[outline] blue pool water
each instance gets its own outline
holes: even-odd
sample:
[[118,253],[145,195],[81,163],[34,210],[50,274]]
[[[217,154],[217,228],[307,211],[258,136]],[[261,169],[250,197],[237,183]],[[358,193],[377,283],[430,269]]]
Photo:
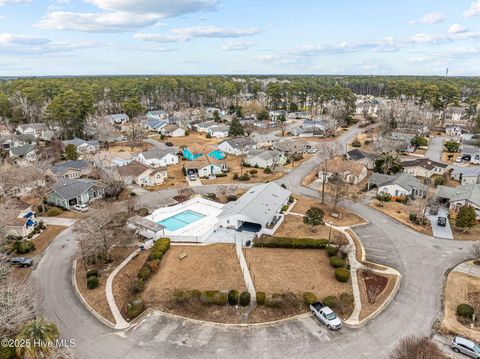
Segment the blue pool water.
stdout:
[[172,232],[184,227],[185,226],[199,220],[205,216],[205,215],[189,210],[185,211],[168,218],[158,222],[159,224],[163,226],[168,230]]

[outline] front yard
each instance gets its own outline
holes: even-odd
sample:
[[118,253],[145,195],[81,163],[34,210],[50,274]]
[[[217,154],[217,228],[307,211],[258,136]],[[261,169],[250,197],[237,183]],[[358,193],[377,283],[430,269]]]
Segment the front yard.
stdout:
[[330,228],[324,225],[316,226],[315,231],[316,232],[312,232],[310,226],[303,223],[303,217],[290,214],[286,215],[284,221],[279,228],[275,233],[275,237],[303,238],[324,239],[328,239],[330,234],[332,243],[333,242],[346,240],[346,238],[343,233],[337,231],[332,229],[330,233]]

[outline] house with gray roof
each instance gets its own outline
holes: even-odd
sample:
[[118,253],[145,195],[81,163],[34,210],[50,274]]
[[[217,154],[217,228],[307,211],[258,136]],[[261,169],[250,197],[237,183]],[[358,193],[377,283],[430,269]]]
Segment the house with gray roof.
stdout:
[[77,204],[87,204],[96,199],[104,197],[105,191],[104,187],[95,180],[83,179],[60,179],[55,185],[52,191],[47,196],[47,203],[67,209],[69,209]]
[[144,127],[150,131],[160,133],[161,129],[169,123],[165,120],[162,120],[154,118],[148,118],[146,122],[145,123]]
[[251,137],[256,143],[258,148],[270,147],[275,143],[281,140],[279,139],[281,138],[277,137],[274,133],[268,133],[264,134],[260,133],[256,133],[251,135]]
[[228,137],[229,133],[229,130],[230,126],[226,125],[216,125],[208,128],[207,133],[216,138],[221,138]]
[[124,123],[129,121],[129,116],[123,113],[121,114],[113,114],[106,116],[106,119],[112,124],[124,124]]
[[279,221],[283,220],[283,216],[281,213],[282,207],[288,203],[291,192],[283,188],[274,182],[270,182],[252,187],[236,201],[227,203],[218,217],[220,226],[225,228],[242,229],[248,231],[260,232],[264,229],[274,228]]
[[246,159],[243,161],[248,165],[253,167],[266,168],[272,168],[278,166],[282,166],[288,161],[284,153],[279,151],[260,149],[255,149],[248,152]]
[[465,184],[458,187],[451,187],[440,185],[437,187],[436,194],[437,199],[441,202],[447,202],[449,209],[456,212],[460,210],[460,208],[467,205],[471,206],[475,208],[477,220],[480,218],[480,184]]
[[480,183],[480,167],[466,167],[455,166],[453,169],[450,174],[452,179],[459,181],[462,185],[469,184],[476,184]]
[[73,138],[75,139],[62,141],[62,142],[64,146],[65,147],[70,144],[75,146],[77,151],[79,154],[94,153],[98,151],[99,147],[99,141],[95,140],[88,141],[78,138]]
[[73,161],[68,161],[61,163],[56,164],[52,166],[47,170],[47,174],[58,179],[65,178],[70,179],[74,179],[89,175],[92,171],[92,165],[88,162],[84,160],[71,160]]
[[480,164],[480,148],[475,146],[462,146],[461,151],[461,156],[462,160],[468,161],[473,164]]
[[168,118],[168,115],[166,111],[162,110],[154,110],[152,111],[148,111],[146,115],[147,119],[160,120],[158,121],[165,120]]
[[21,146],[17,147],[10,148],[9,152],[10,158],[24,159],[28,161],[32,162],[36,160],[36,146],[33,144],[26,144]]
[[389,175],[377,173],[373,173],[368,182],[368,189],[376,187],[378,188],[378,193],[387,193],[394,197],[414,196],[413,197],[423,198],[426,194],[427,186],[419,181],[413,176],[405,172],[404,172],[393,175]]
[[155,168],[158,167],[165,167],[170,165],[174,165],[178,164],[179,160],[177,155],[167,150],[154,149],[147,151],[143,152],[133,157],[134,160]]
[[273,145],[273,149],[282,152],[287,155],[289,155],[302,154],[306,152],[307,147],[307,143],[303,141],[295,141],[288,140],[284,141],[278,142]]
[[16,130],[19,134],[25,134],[32,135],[36,138],[43,138],[43,133],[48,130],[48,126],[44,123],[31,123],[29,124],[22,124],[17,127]]
[[238,156],[243,155],[247,153],[253,149],[256,149],[256,142],[252,138],[248,137],[238,137],[225,140],[218,145],[218,147],[222,152]]

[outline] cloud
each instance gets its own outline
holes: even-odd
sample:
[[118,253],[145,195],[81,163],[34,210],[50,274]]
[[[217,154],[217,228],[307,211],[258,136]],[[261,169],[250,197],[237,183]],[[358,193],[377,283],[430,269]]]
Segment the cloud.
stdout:
[[431,12],[431,13],[424,14],[420,20],[413,20],[408,23],[413,24],[428,24],[430,25],[437,24],[444,21],[445,17],[442,13],[438,12]]
[[232,41],[224,43],[221,47],[221,49],[225,51],[242,51],[246,50],[255,45],[255,43],[253,42],[237,42]]
[[451,34],[455,34],[464,33],[468,31],[468,28],[465,27],[459,24],[452,24],[448,29],[448,33]]
[[215,10],[217,5],[217,0],[101,0],[83,0],[97,7],[101,11],[95,12],[84,12],[58,11],[54,9],[46,14],[35,27],[45,29],[90,32],[126,32],[145,27],[154,25],[161,19],[171,17],[175,17],[191,13],[210,10]]
[[0,0],[0,6],[1,6],[9,4],[29,4],[33,1],[29,0]]
[[322,53],[331,53],[329,54],[355,52],[365,50],[370,50],[380,52],[393,52],[398,51],[398,45],[396,40],[391,37],[386,37],[379,40],[356,42],[342,42],[336,45],[329,44],[317,45],[306,45],[297,47],[289,51],[289,53],[301,56],[315,56]]
[[164,43],[179,42],[184,42],[189,41],[194,38],[232,38],[256,35],[260,30],[256,28],[224,28],[212,26],[198,26],[200,27],[181,28],[173,29],[168,33],[164,34],[156,33],[138,33],[133,36],[137,39],[147,41]]
[[129,14],[125,12],[103,13],[78,13],[66,11],[54,11],[49,13],[38,23],[33,26],[41,29],[56,30],[63,30],[89,32],[119,32],[132,31],[138,28],[153,25],[158,21],[158,17],[150,14],[142,15]]
[[468,10],[464,11],[463,15],[468,18],[473,17],[480,15],[480,0],[476,0],[478,1],[473,2]]

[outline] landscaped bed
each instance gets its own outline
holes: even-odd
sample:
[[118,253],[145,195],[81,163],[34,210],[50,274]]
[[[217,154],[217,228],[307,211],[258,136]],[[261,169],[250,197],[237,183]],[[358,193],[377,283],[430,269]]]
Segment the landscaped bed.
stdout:
[[455,219],[451,218],[450,223],[454,239],[457,240],[479,240],[480,238],[480,225],[478,224],[474,227],[467,230],[466,230],[459,228],[455,225]]
[[460,272],[453,271],[449,274],[446,282],[444,299],[445,311],[443,320],[440,328],[445,332],[463,336],[476,341],[480,341],[480,321],[475,322],[472,329],[470,326],[471,320],[457,316],[457,306],[464,303],[468,304],[467,293],[480,290],[480,277],[473,276]]
[[389,274],[380,274],[370,271],[358,270],[357,275],[359,282],[360,292],[362,304],[362,308],[359,316],[359,320],[363,320],[379,309],[389,297],[394,289],[397,278],[397,276]]

